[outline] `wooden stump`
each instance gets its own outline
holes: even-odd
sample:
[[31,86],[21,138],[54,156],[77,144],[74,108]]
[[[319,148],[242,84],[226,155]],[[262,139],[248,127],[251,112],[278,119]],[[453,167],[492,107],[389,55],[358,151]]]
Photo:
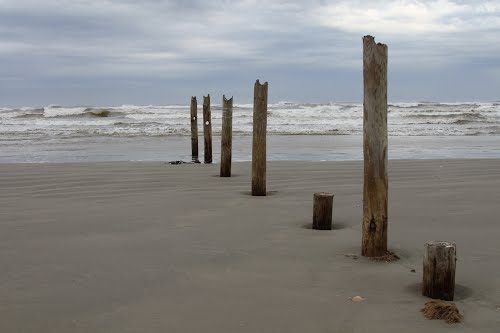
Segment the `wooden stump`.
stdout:
[[197,162],[198,162],[198,135],[197,114],[197,100],[195,96],[194,95],[191,99],[191,135],[192,157],[192,161]]
[[204,161],[207,165],[212,163],[212,130],[211,115],[210,98],[209,94],[203,97],[203,117],[204,139]]
[[363,209],[362,242],[362,256],[377,257],[385,255],[387,250],[388,206],[387,146],[388,139],[387,128],[387,46],[383,44],[376,44],[373,37],[366,35],[363,39],[363,62],[364,96],[363,110],[364,115],[363,128],[364,174]]
[[319,192],[314,194],[313,217],[313,223],[312,228],[318,230],[332,230],[332,217],[333,199],[334,195],[329,193]]
[[266,196],[266,143],[267,121],[267,103],[268,83],[260,84],[259,80],[257,80],[254,87],[254,97],[253,120],[253,135],[252,158],[252,196]]
[[220,177],[231,177],[232,148],[232,122],[233,102],[233,98],[227,100],[223,95],[222,116],[221,145],[221,158],[220,173]]
[[425,243],[423,263],[423,278],[422,295],[435,299],[439,299],[447,301],[453,301],[454,297],[455,281],[456,255],[456,245],[450,242],[436,241]]

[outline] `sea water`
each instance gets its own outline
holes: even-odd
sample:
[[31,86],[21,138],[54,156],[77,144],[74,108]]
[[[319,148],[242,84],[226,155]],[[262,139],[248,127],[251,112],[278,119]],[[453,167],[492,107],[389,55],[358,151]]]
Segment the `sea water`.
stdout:
[[[51,105],[46,107],[0,108],[0,163],[27,162],[109,161],[118,160],[165,160],[190,159],[190,110],[188,105],[96,107],[72,107]],[[389,158],[500,158],[499,146],[500,132],[500,102],[484,103],[442,103],[421,102],[417,103],[393,103],[388,106]],[[268,105],[268,159],[275,160],[348,160],[362,159],[363,105],[354,103],[296,103],[282,102]],[[251,104],[236,104],[233,111],[234,160],[249,160],[251,155],[251,140],[253,113]],[[214,155],[218,154],[222,114],[221,105],[213,104],[212,108],[212,126],[214,137]],[[198,108],[199,119],[203,119],[201,104]],[[199,121],[199,134],[203,135],[202,125]],[[202,140],[200,140],[200,158],[203,152]]]

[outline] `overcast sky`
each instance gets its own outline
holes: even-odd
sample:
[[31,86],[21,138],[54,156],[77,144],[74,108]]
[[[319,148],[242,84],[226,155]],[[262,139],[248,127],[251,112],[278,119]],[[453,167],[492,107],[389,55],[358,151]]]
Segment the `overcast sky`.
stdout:
[[169,0],[0,0],[0,105],[100,105],[189,103],[190,96],[211,93],[216,102],[223,94],[235,96],[235,103],[251,102],[254,80],[269,81],[269,101],[294,101],[315,102],[344,101],[360,102],[362,98],[362,36],[369,34],[389,47],[389,100],[394,101],[487,101],[500,100],[500,1],[469,1],[449,0],[427,1],[328,0],[290,1],[231,0],[191,1]]

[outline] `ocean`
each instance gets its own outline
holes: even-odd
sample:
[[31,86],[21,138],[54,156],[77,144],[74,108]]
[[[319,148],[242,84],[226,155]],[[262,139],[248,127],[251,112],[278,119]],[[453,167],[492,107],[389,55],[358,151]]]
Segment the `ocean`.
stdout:
[[[190,159],[190,114],[189,105],[142,106],[126,105],[118,107],[70,107],[53,105],[44,107],[0,108],[0,163],[26,162],[31,163],[132,160],[168,161]],[[500,126],[500,102],[484,103],[442,103],[421,102],[417,103],[394,103],[389,105],[388,123],[389,135],[389,159],[411,158],[500,158],[499,144]],[[268,105],[268,160],[350,160],[362,158],[363,104],[349,103],[299,103],[281,102]],[[251,155],[252,104],[236,104],[233,113],[234,161],[249,160]],[[212,126],[214,137],[214,161],[217,161],[220,142],[221,116],[221,104],[212,104]],[[201,120],[202,106],[198,105],[198,113]],[[203,152],[202,140],[200,140],[200,159]],[[203,135],[201,121],[198,132]]]

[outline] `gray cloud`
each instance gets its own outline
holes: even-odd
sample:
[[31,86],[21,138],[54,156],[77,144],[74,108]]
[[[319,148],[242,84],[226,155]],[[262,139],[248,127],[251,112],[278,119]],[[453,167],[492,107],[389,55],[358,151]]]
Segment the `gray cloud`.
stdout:
[[[354,82],[360,78],[361,64],[361,36],[368,34],[389,45],[391,84],[396,84],[392,99],[426,99],[430,94],[424,85],[426,81],[442,82],[445,77],[456,78],[461,71],[473,77],[480,85],[469,86],[468,77],[437,88],[437,99],[455,98],[454,91],[466,91],[458,96],[467,99],[500,99],[490,87],[500,83],[497,73],[500,67],[498,35],[500,28],[500,4],[495,1],[454,1],[448,0],[426,1],[273,1],[251,0],[188,1],[48,0],[44,1],[0,0],[0,70],[1,100],[11,104],[25,104],[59,102],[74,104],[183,102],[196,89],[216,90],[231,89],[246,90],[240,97],[248,99],[248,87],[256,77],[269,80],[281,99],[360,99],[360,88]],[[76,82],[81,93],[58,95]],[[292,80],[305,80],[312,92],[304,92]],[[113,96],[93,87],[112,86]],[[411,92],[400,89],[401,84],[413,87]]]

